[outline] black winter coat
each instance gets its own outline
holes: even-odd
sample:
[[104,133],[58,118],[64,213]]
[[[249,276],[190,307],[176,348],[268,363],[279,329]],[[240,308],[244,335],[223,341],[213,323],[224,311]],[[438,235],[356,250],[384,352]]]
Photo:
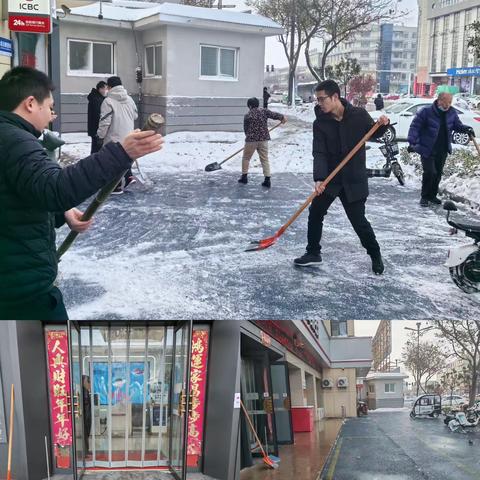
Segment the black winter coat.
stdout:
[[93,88],[87,97],[88,101],[88,136],[92,137],[96,137],[99,124],[100,117],[101,111],[101,105],[105,98],[102,94],[99,93],[97,89]]
[[57,262],[55,236],[55,228],[64,223],[64,212],[81,203],[131,166],[132,161],[120,144],[114,143],[107,145],[99,152],[63,169],[48,157],[38,140],[40,133],[28,122],[14,113],[0,111],[0,314],[3,306],[13,306],[20,302],[27,302],[49,291],[53,285],[57,274]]
[[[370,129],[375,123],[366,110],[362,108],[353,106],[345,100],[340,99],[345,108],[344,116],[341,121],[337,121],[329,114],[323,113],[318,105],[315,108],[316,119],[313,124],[313,148],[314,166],[313,171],[314,181],[321,181],[325,179]],[[367,198],[369,193],[366,166],[366,152],[363,145],[359,150],[328,185],[325,191],[328,195],[336,196],[343,187],[349,203]],[[379,138],[385,133],[387,126],[377,129],[372,138]]]

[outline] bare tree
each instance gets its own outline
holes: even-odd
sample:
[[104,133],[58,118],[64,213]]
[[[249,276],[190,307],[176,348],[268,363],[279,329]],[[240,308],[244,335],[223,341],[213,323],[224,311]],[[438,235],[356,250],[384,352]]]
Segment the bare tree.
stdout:
[[440,382],[443,390],[448,392],[452,396],[455,391],[466,383],[469,383],[470,375],[467,369],[463,368],[462,370],[452,369],[442,374],[440,378]]
[[468,30],[472,32],[471,36],[469,36],[468,41],[468,47],[473,48],[474,52],[476,58],[480,58],[480,20],[477,20],[468,26]]
[[441,345],[427,341],[419,342],[415,333],[411,333],[403,348],[402,357],[405,367],[412,373],[416,386],[416,393],[417,397],[421,388],[423,392],[427,392],[427,384],[433,376],[442,370],[445,366],[445,362],[446,354]]
[[301,51],[308,39],[317,32],[318,28],[313,17],[309,13],[313,5],[316,4],[315,0],[247,0],[247,5],[253,6],[260,14],[272,19],[282,26],[284,30],[284,34],[279,36],[278,38],[283,47],[289,66],[289,88],[288,105],[294,104],[293,93],[295,74]]
[[469,382],[469,406],[474,405],[480,370],[480,320],[461,320],[457,321],[447,320],[441,321],[432,321],[437,331],[437,336],[447,341],[453,351],[455,357],[464,361],[469,374],[468,378]]
[[[355,35],[360,30],[380,21],[392,20],[404,16],[406,12],[397,13],[392,7],[391,0],[320,0],[311,4],[309,11],[311,18],[310,24],[315,27],[315,31],[305,38],[305,57],[308,68],[314,77],[319,81],[326,78],[326,63],[328,55],[340,44]],[[323,45],[318,69],[313,67],[310,58],[310,45],[313,38],[321,38]]]

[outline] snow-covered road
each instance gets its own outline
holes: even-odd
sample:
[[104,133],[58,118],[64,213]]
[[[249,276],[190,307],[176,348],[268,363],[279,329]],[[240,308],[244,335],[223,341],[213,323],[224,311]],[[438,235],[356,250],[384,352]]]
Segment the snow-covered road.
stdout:
[[[480,295],[466,295],[452,283],[444,263],[449,245],[469,242],[463,236],[450,237],[442,210],[423,209],[418,206],[418,180],[407,175],[407,186],[401,187],[394,178],[371,180],[367,212],[381,245],[386,267],[385,275],[376,278],[371,272],[370,259],[363,250],[338,201],[333,204],[325,221],[323,248],[324,262],[320,268],[297,269],[291,261],[303,253],[306,242],[306,212],[297,220],[276,245],[265,251],[250,253],[244,251],[250,241],[270,236],[290,217],[311,192],[311,125],[293,118],[283,130],[277,129],[271,146],[272,180],[273,188],[269,191],[259,186],[263,179],[259,167],[253,167],[248,186],[237,185],[240,156],[225,165],[225,170],[209,173],[203,171],[204,164],[220,160],[236,149],[243,136],[239,133],[185,133],[168,135],[164,149],[156,158],[142,159],[142,169],[155,184],[148,190],[136,185],[122,196],[112,197],[97,215],[94,226],[76,242],[60,263],[59,283],[72,318],[219,319],[443,319],[479,318]],[[86,154],[88,144],[72,143],[63,150],[75,156]],[[369,154],[369,166],[378,166],[383,162],[376,143]],[[465,212],[471,219],[480,221],[472,212]],[[59,241],[67,234],[65,229],[58,234]],[[82,140],[72,135],[69,142]]]

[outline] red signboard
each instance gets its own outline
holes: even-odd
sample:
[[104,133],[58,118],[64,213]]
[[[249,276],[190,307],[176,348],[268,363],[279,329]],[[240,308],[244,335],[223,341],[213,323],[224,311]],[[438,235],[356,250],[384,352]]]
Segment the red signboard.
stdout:
[[47,33],[47,34],[51,32],[51,17],[24,16],[26,15],[12,15],[12,13],[9,17],[9,28],[11,31],[15,31],[37,33]]
[[52,422],[52,433],[55,456],[58,468],[70,468],[70,453],[72,442],[72,425],[70,413],[70,381],[68,347],[67,331],[59,330],[61,331],[47,331],[47,352],[49,383],[50,403],[50,411]]
[[205,330],[194,330],[192,336],[192,353],[191,364],[190,387],[190,398],[191,406],[189,420],[188,435],[187,458],[187,466],[192,467],[199,466],[199,460],[202,454],[203,432],[205,404],[207,373],[208,345],[209,345],[209,331]]

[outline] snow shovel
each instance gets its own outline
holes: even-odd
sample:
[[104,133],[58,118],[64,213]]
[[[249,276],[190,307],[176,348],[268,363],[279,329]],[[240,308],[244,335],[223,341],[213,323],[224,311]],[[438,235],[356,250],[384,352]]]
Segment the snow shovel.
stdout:
[[[273,236],[257,241],[252,241],[250,247],[244,251],[257,251],[265,249],[275,244],[278,239],[308,206],[318,194],[314,190],[301,206],[294,214]],[[373,126],[332,172],[328,176],[321,184],[326,187],[328,184],[335,176],[368,140],[380,126],[380,123],[376,122]]]
[[265,451],[255,430],[254,426],[244,405],[241,399],[240,404],[251,430],[262,453],[264,462],[269,468],[274,469],[278,469],[279,465],[269,457]]
[[[208,172],[219,170],[221,169],[221,165],[223,164],[232,158],[239,153],[243,151],[245,147],[243,147],[237,151],[219,163],[218,162],[214,162],[210,164],[209,164],[205,167],[205,171]],[[273,131],[276,128],[282,124],[282,122],[280,122],[268,130],[270,131],[269,132]]]
[[[90,220],[94,214],[110,195],[117,185],[120,183],[127,171],[126,169],[125,171],[111,182],[98,191],[96,196],[88,206],[82,217],[82,221]],[[142,131],[151,130],[159,131],[164,122],[163,116],[154,113],[149,116],[142,129]],[[68,250],[75,240],[79,233],[71,230],[70,232],[57,250],[57,257],[58,259]]]
[[11,388],[10,411],[9,429],[8,444],[7,470],[7,475],[6,480],[11,480],[11,463],[12,457],[13,439],[14,417],[14,386],[12,383]]

